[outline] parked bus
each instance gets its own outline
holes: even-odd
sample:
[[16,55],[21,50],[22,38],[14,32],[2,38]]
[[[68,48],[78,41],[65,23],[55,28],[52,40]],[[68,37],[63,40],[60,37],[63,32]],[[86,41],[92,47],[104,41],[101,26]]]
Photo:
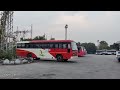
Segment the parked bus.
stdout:
[[96,55],[103,55],[103,52],[105,51],[101,50],[96,50]]
[[116,55],[116,50],[96,50],[96,54],[99,55]]
[[27,41],[17,42],[17,48],[16,50],[17,56],[24,57],[40,58],[41,59],[57,59],[57,61],[67,61],[67,60],[72,58],[78,55],[76,42],[75,42],[72,40],[35,40],[31,41]]
[[84,49],[86,48],[82,46],[78,46],[78,57],[82,57],[86,55],[87,53],[86,49]]
[[111,55],[116,55],[116,50],[107,50],[108,54]]

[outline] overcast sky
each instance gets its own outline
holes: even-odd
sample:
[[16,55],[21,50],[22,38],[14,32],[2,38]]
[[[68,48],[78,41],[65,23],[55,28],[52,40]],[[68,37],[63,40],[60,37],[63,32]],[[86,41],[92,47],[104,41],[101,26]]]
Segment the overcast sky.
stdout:
[[99,41],[104,40],[108,42],[108,44],[112,44],[115,42],[120,40],[120,19],[120,12],[118,11],[15,11],[14,14],[14,29],[15,31],[18,25],[19,29],[19,30],[30,29],[30,25],[33,24],[33,37],[37,35],[43,35],[44,33],[47,34],[47,38],[50,39],[51,35],[57,39],[65,39],[65,24],[68,24],[68,39],[71,39],[77,42],[79,42],[78,41],[82,43],[85,42],[91,42],[96,43],[98,39]]

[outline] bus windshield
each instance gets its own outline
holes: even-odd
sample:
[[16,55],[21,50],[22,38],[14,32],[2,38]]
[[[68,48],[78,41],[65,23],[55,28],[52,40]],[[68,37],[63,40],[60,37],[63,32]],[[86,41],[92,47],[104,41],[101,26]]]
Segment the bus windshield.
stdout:
[[73,50],[78,50],[77,46],[75,42],[73,42],[71,43],[72,49]]

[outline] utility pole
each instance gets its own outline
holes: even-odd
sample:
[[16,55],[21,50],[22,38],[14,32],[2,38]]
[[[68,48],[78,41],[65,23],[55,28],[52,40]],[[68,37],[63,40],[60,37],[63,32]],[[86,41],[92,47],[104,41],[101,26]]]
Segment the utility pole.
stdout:
[[26,34],[29,33],[31,34],[30,38],[32,39],[32,24],[31,26],[31,30],[27,30],[19,31],[17,26],[17,31],[13,32],[15,33],[17,38],[19,37],[18,42],[21,37],[21,33],[22,34],[22,38],[25,39]]
[[51,38],[52,40],[52,36],[51,34]]
[[65,28],[65,40],[67,40],[67,31],[68,25],[66,23]]
[[33,25],[31,25],[31,41],[32,39],[32,35]]
[[100,43],[98,39],[97,42],[97,49],[99,50]]
[[1,14],[0,20],[1,32],[1,39],[0,44],[1,42],[0,48],[2,51],[7,52],[10,50],[13,55],[14,47],[14,40],[12,40],[16,37],[13,35],[13,13],[15,12],[11,11],[3,11]]

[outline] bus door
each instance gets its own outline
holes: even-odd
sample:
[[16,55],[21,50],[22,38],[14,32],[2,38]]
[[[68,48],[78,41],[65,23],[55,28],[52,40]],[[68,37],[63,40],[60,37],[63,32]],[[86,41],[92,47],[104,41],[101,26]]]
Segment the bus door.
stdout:
[[71,45],[69,43],[68,46],[67,52],[70,53],[71,47]]

